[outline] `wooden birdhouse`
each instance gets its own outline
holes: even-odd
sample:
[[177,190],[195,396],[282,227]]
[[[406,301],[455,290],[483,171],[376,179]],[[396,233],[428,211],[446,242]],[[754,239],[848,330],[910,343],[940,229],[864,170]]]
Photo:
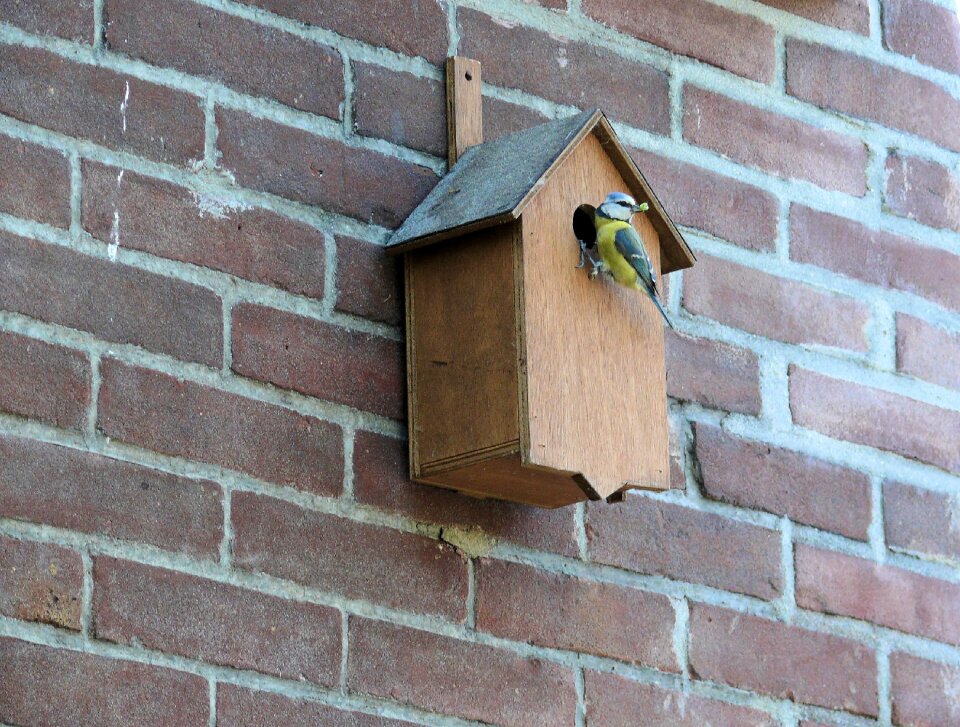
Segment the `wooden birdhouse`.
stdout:
[[650,208],[632,219],[660,275],[691,266],[695,258],[601,111],[592,110],[481,144],[479,63],[457,57],[448,61],[447,80],[451,170],[391,238],[387,252],[405,257],[410,470],[413,480],[466,493],[552,508],[587,499],[613,499],[626,488],[667,489],[669,462],[663,319],[644,293],[619,286],[606,275],[593,279],[578,264],[581,251],[570,221],[581,203],[599,204],[610,191],[623,191]]

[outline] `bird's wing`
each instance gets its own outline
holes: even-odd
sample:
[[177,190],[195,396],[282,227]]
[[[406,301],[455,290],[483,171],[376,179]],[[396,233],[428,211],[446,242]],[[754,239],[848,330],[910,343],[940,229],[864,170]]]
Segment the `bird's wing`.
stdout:
[[656,294],[656,274],[650,259],[639,235],[633,227],[629,226],[621,229],[616,232],[614,241],[616,248],[635,270],[640,278],[651,294]]

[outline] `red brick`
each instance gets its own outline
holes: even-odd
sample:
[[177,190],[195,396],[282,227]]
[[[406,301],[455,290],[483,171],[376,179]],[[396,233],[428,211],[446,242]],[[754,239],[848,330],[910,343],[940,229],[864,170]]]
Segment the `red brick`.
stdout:
[[389,70],[380,66],[354,62],[354,108],[353,125],[356,132],[362,135],[382,138],[397,144],[446,158],[447,150],[446,127],[446,107],[444,85],[439,81],[418,77],[408,73]]
[[359,502],[408,516],[420,521],[440,524],[474,532],[479,531],[495,539],[509,541],[525,547],[573,556],[579,555],[576,537],[575,512],[573,508],[539,509],[501,501],[475,499],[452,491],[412,482],[408,477],[408,459],[406,442],[359,430],[354,441],[354,497]]
[[503,638],[643,664],[665,671],[678,671],[677,659],[673,652],[672,641],[675,613],[668,597],[611,584],[593,582],[565,575],[544,572],[529,566],[484,559],[477,563],[476,606],[477,628]]
[[262,691],[256,691],[221,682],[217,687],[217,724],[223,727],[276,727],[280,725],[287,727],[356,727],[402,727],[410,723],[354,712],[341,711],[325,705]]
[[960,561],[960,499],[959,495],[931,491],[903,483],[888,482],[883,485],[883,499],[886,543],[892,548]]
[[922,659],[903,653],[894,653],[890,659],[892,711],[892,718],[895,724],[916,727],[954,727],[960,720],[960,703],[957,698],[960,688],[960,669]]
[[338,119],[344,96],[343,65],[339,54],[332,49],[280,30],[184,0],[106,0],[105,12],[108,18],[106,40],[110,49],[159,66],[218,81],[245,94],[268,97],[295,108]]
[[787,90],[789,94],[827,109],[869,120],[897,129],[928,138],[950,149],[960,150],[960,101],[933,82],[852,54],[796,40],[788,40],[787,45]]
[[16,540],[8,537],[0,536],[0,614],[19,619],[51,624],[63,628],[80,630],[83,583],[83,565],[78,552],[50,544]]
[[93,38],[93,0],[0,0],[0,16],[6,22],[33,33],[53,35],[80,42],[91,43]]
[[920,0],[886,0],[883,13],[884,41],[887,48],[901,54],[914,57],[922,63],[933,66],[954,74],[960,74],[960,21],[955,11],[942,6]]
[[960,256],[921,243],[912,239],[869,228],[851,220],[793,204],[790,214],[791,231],[790,254],[792,260],[820,266],[881,287],[898,289],[921,296],[956,310],[960,310],[960,288],[955,284],[960,275]]
[[703,339],[697,339],[670,331],[666,331],[667,395],[678,399],[692,401],[707,407],[758,415],[761,409],[761,397],[759,389],[759,364],[757,356],[751,351],[727,344]]
[[446,714],[511,727],[551,727],[573,723],[576,706],[573,672],[567,667],[533,658],[524,658],[510,652],[381,622],[355,618],[350,621],[350,649],[348,669],[349,690],[388,698]]
[[836,636],[814,632],[712,606],[694,604],[691,609],[689,654],[691,674],[696,679],[725,683],[735,687],[808,704],[873,716],[878,714],[877,671],[874,651],[867,646]]
[[822,24],[834,26],[843,30],[848,30],[864,35],[870,35],[870,9],[868,0],[805,0],[801,3],[794,0],[757,0],[765,5],[796,14]]
[[38,420],[58,427],[79,429],[83,426],[91,394],[91,369],[85,355],[72,350],[15,334],[0,332],[0,410]]
[[402,346],[399,342],[359,332],[285,312],[252,304],[241,304],[233,309],[232,369],[239,374],[314,396],[398,419],[404,416],[403,396],[405,389]]
[[897,332],[897,370],[955,390],[960,390],[960,368],[949,363],[960,361],[960,335],[935,327],[919,319],[903,314],[897,314],[896,320]]
[[866,193],[866,168],[868,161],[868,149],[860,140],[826,130],[695,87],[687,86],[684,91],[684,140],[711,149],[742,164],[760,169],[781,177],[805,180],[823,188],[860,196]]
[[780,561],[780,535],[776,532],[712,514],[640,496],[633,496],[618,505],[588,506],[587,535],[593,561],[643,573],[714,587],[767,599],[777,598],[782,588]]
[[515,133],[548,121],[548,118],[538,111],[522,106],[486,96],[482,100],[483,126],[484,139],[489,141],[511,133]]
[[790,370],[790,404],[794,421],[801,426],[813,429],[829,436],[894,452],[903,456],[932,464],[954,472],[960,471],[960,439],[944,436],[945,432],[960,431],[960,413],[884,391],[829,377],[792,366]]
[[697,265],[684,275],[683,306],[692,313],[709,317],[724,324],[766,337],[794,344],[842,348],[864,352],[868,350],[865,328],[870,319],[869,306],[855,299],[820,290],[802,283],[767,274],[752,268],[716,258],[700,255]]
[[323,297],[325,245],[323,234],[317,229],[270,212],[232,201],[229,196],[194,192],[160,180],[125,171],[118,182],[120,170],[85,160],[83,164],[84,187],[81,223],[93,236],[105,242],[113,242],[114,213],[118,215],[121,246],[225,272],[242,278],[316,298]]
[[248,669],[329,686],[339,682],[341,642],[340,613],[333,608],[281,598],[172,571],[107,557],[98,557],[94,559],[93,628],[97,638],[128,645],[132,644],[238,669]]
[[109,148],[145,156],[153,160],[182,165],[202,158],[204,149],[204,118],[199,98],[105,69],[76,63],[40,49],[0,44],[0,65],[5,71],[0,77],[0,113],[71,136],[86,139]]
[[632,149],[632,156],[675,222],[698,229],[752,250],[773,251],[776,243],[779,212],[779,203],[773,195],[763,190],[686,163],[676,161],[645,151]]
[[960,585],[934,579],[895,567],[882,565],[840,553],[799,545],[796,549],[796,599],[800,607],[872,622],[883,626],[956,645],[960,643]]
[[0,515],[75,531],[134,541],[198,556],[216,556],[222,537],[222,508],[219,489],[214,483],[183,478],[144,467],[73,449],[11,436],[0,437]]
[[98,425],[103,434],[165,454],[199,460],[247,473],[262,479],[324,495],[336,495],[342,488],[343,449],[341,431],[336,425],[280,407],[177,379],[164,373],[125,365],[111,358],[103,361]]
[[479,60],[483,65],[483,80],[488,83],[520,89],[558,103],[585,108],[599,105],[613,118],[643,129],[662,134],[669,133],[670,122],[669,83],[667,74],[646,65],[631,61],[597,46],[570,40],[483,14],[462,7],[457,13],[460,32],[460,53]]
[[336,0],[317,0],[307,3],[297,0],[238,0],[243,3],[260,7],[271,12],[334,31],[342,35],[364,41],[374,46],[384,46],[405,55],[422,56],[433,63],[440,63],[446,55],[448,45],[446,13],[442,4],[434,2],[421,2],[411,3],[406,0],[372,0],[364,3],[340,2]]
[[670,0],[655,0],[651,2],[637,3],[626,0],[585,0],[583,10],[588,16],[617,30],[662,47],[677,54],[689,56],[745,77],[766,83],[772,81],[775,65],[775,28],[759,20],[700,0],[677,2]]
[[70,227],[70,168],[66,158],[61,153],[9,137],[0,136],[0,169],[5,170],[0,180],[0,212],[64,228]]
[[259,571],[355,599],[368,600],[394,608],[459,620],[464,618],[467,589],[466,562],[451,546],[429,538],[304,510],[289,503],[248,493],[235,493],[232,510],[235,530],[234,561],[238,567]]
[[218,145],[222,153],[221,163],[240,185],[324,208],[329,211],[387,227],[398,227],[439,180],[432,170],[366,149],[349,147],[337,141],[230,110],[218,109],[217,116],[219,127]]
[[788,517],[800,523],[832,531],[851,538],[866,540],[871,517],[871,488],[869,478],[864,474],[802,454],[760,443],[739,439],[718,428],[697,423],[695,427],[697,456],[702,476],[702,488],[709,497],[738,506],[759,509]]
[[209,688],[206,679],[199,676],[134,662],[54,648],[8,638],[0,638],[0,663],[4,664],[4,677],[0,682],[0,721],[13,724],[50,725],[96,725],[100,727],[166,727],[172,724],[184,727],[207,727],[209,711]]
[[381,245],[338,235],[336,239],[337,257],[337,297],[335,308],[339,311],[394,325],[400,324],[403,319],[403,302],[402,265],[398,259],[387,255]]
[[707,727],[776,727],[779,723],[769,715],[750,709],[686,693],[673,692],[650,684],[637,683],[615,674],[585,670],[584,675],[587,724],[608,727]]
[[0,307],[48,322],[85,331],[107,341],[138,346],[183,360],[218,366],[222,360],[222,310],[220,297],[205,288],[107,260],[86,255],[61,247],[0,233]]
[[887,185],[884,199],[887,209],[897,215],[910,218],[929,226],[960,231],[960,177],[949,169],[934,162],[892,152],[886,162]]

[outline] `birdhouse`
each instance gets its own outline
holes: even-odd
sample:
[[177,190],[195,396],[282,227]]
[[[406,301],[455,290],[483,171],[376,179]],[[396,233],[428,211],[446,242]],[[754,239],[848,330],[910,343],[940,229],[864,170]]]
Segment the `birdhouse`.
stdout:
[[582,203],[599,204],[610,191],[623,191],[650,208],[632,218],[659,276],[693,265],[695,258],[602,112],[594,109],[481,144],[479,63],[457,57],[448,61],[447,78],[450,171],[388,241],[387,252],[405,257],[407,355],[410,467],[412,480],[469,494],[553,508],[588,499],[617,499],[625,488],[666,489],[670,484],[663,319],[647,295],[618,285],[605,274],[593,279],[578,264],[581,249],[572,227],[573,214]]

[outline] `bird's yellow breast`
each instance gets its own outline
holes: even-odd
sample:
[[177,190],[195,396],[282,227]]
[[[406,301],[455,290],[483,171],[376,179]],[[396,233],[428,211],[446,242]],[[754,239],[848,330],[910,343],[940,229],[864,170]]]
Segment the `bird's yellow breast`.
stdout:
[[638,274],[631,264],[618,251],[615,242],[615,236],[619,230],[631,227],[628,222],[617,220],[606,220],[598,226],[597,237],[598,250],[601,258],[610,270],[616,282],[627,287],[638,288]]

